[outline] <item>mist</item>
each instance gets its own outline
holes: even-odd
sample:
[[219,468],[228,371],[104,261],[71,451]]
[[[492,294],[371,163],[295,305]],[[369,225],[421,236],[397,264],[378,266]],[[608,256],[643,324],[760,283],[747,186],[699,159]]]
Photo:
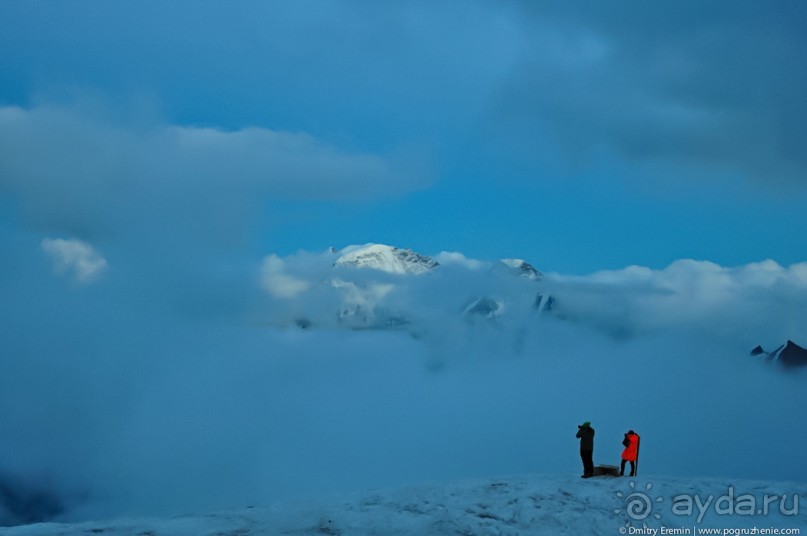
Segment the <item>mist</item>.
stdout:
[[[491,270],[496,261],[447,263],[431,274],[398,277],[371,270],[340,271],[332,266],[333,253],[305,253],[251,265],[248,298],[210,315],[224,291],[214,268],[205,267],[182,285],[161,285],[159,294],[143,301],[136,275],[112,263],[90,283],[67,270],[41,245],[7,263],[4,274],[15,273],[17,285],[4,284],[2,405],[2,473],[24,490],[45,490],[60,506],[56,518],[72,520],[129,515],[179,514],[355,490],[486,476],[533,473],[578,475],[576,424],[589,420],[596,429],[595,463],[618,463],[622,433],[631,428],[643,435],[642,474],[805,480],[799,449],[807,437],[799,423],[805,376],[750,357],[748,341],[777,343],[804,319],[793,314],[805,300],[803,266],[784,268],[766,264],[768,299],[746,277],[760,268],[719,269],[709,263],[706,272],[746,281],[721,300],[687,298],[686,285],[662,293],[650,279],[668,283],[680,265],[661,272],[629,270],[568,279],[553,273],[536,282]],[[378,304],[410,315],[411,322],[392,331],[340,325],[336,314],[346,298],[326,278],[335,274],[367,288],[379,284],[393,285]],[[492,295],[503,301],[505,311],[498,317],[467,318],[461,309],[467,298]],[[298,282],[284,297],[275,297],[266,288],[267,271]],[[550,291],[559,305],[550,313],[534,310],[535,294]],[[293,323],[302,313],[313,321],[306,330]],[[683,262],[695,280],[703,265]]]
[[[306,134],[250,129],[234,132],[157,124],[131,129],[72,110],[0,108],[0,230],[0,353],[3,370],[0,376],[0,480],[2,524],[196,512],[379,487],[523,473],[580,474],[575,425],[591,420],[596,431],[595,463],[618,463],[623,433],[631,428],[642,434],[642,474],[807,480],[798,449],[807,438],[800,423],[805,375],[747,355],[757,343],[771,350],[789,338],[803,345],[807,311],[807,267],[766,260],[735,268],[685,258],[661,270],[641,267],[576,276],[547,272],[537,282],[511,273],[496,259],[475,259],[457,251],[423,251],[441,264],[428,274],[404,275],[334,266],[338,250],[282,253],[257,236],[269,200],[306,198],[354,203],[418,190],[429,178],[402,172],[389,155],[361,153],[326,144]],[[483,298],[498,304],[490,314],[468,314],[468,304]],[[556,299],[551,311],[535,307],[538,294]],[[225,162],[240,162],[229,174]],[[541,259],[526,259],[541,271]]]

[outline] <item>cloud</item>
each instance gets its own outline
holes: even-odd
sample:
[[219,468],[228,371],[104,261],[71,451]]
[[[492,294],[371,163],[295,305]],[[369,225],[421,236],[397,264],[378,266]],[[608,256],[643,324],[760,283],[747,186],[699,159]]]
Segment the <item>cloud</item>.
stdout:
[[52,260],[57,273],[65,275],[72,275],[75,281],[82,283],[90,283],[108,268],[107,260],[93,249],[91,245],[79,240],[51,239],[46,238],[42,241],[41,246],[43,250]]
[[621,270],[597,272],[588,276],[568,276],[549,274],[546,279],[559,298],[559,312],[623,335],[661,331],[692,330],[705,332],[748,345],[757,340],[766,340],[773,344],[786,339],[803,337],[799,326],[807,320],[807,264],[799,263],[784,267],[771,260],[735,267],[723,267],[711,262],[682,259],[661,270],[632,266]]
[[[762,343],[777,344],[789,338],[799,339],[801,323],[807,322],[807,264],[801,263],[785,267],[771,260],[735,267],[723,267],[712,262],[687,259],[677,261],[660,271],[634,265],[621,270],[600,271],[586,276],[545,275],[542,281],[531,281],[501,268],[498,263],[470,260],[460,253],[441,253],[432,257],[440,262],[439,268],[418,276],[397,277],[377,270],[336,270],[332,267],[333,253],[300,253],[281,259],[273,254],[265,261],[264,274],[276,287],[264,287],[272,296],[282,296],[292,302],[267,303],[274,321],[284,325],[303,317],[320,326],[338,326],[339,311],[361,309],[367,328],[390,316],[406,321],[408,328],[421,336],[462,329],[464,324],[478,318],[460,313],[473,301],[483,299],[499,303],[497,329],[512,333],[529,328],[544,311],[537,311],[539,297],[553,296],[552,317],[591,327],[623,339],[649,334],[682,331],[714,335],[741,347]],[[281,313],[294,310],[293,319]],[[353,330],[355,322],[342,325]]]
[[[574,277],[548,273],[538,282],[514,275],[487,261],[468,265],[462,253],[445,256],[459,260],[423,274],[398,274],[333,267],[338,252],[299,252],[288,256],[270,255],[245,269],[220,261],[191,272],[178,259],[189,251],[181,248],[169,262],[124,253],[112,242],[115,262],[104,281],[77,295],[41,269],[41,248],[25,249],[23,241],[0,274],[0,322],[9,328],[0,343],[6,373],[0,376],[0,426],[6,433],[0,445],[0,474],[28,489],[47,489],[63,508],[61,518],[76,520],[203,511],[349,490],[523,472],[577,472],[573,425],[588,419],[598,428],[600,464],[619,457],[621,434],[630,427],[652,440],[643,460],[648,474],[729,475],[751,478],[805,478],[795,467],[806,436],[788,425],[798,419],[804,374],[787,375],[746,355],[756,343],[771,347],[787,335],[797,341],[807,319],[807,265],[784,267],[769,261],[733,268],[700,261],[682,260],[661,271],[638,267]],[[487,297],[504,303],[502,314],[469,318],[461,312],[470,299]],[[557,302],[551,313],[533,308],[538,293],[555,295]],[[780,455],[760,459],[756,453],[774,440]],[[724,442],[743,442],[749,449],[708,449]],[[68,251],[82,250],[79,242],[50,240],[48,245],[69,244]]]
[[463,254],[459,252],[453,252],[443,251],[432,257],[442,265],[458,264],[473,270],[481,269],[486,264],[482,261],[468,258]]
[[370,153],[344,151],[304,133],[281,132],[254,127],[231,131],[200,127],[158,124],[127,126],[81,109],[44,105],[29,109],[10,107],[0,108],[0,189],[17,198],[27,222],[41,229],[91,236],[145,232],[153,235],[184,233],[203,240],[229,240],[242,235],[250,222],[254,224],[267,200],[358,201],[399,195],[425,185],[424,177],[407,171],[398,159]]
[[304,280],[296,278],[285,273],[283,260],[275,255],[270,255],[264,259],[262,267],[261,281],[262,287],[274,297],[290,299],[309,289],[311,284]]
[[550,147],[543,157],[559,157],[567,167],[588,169],[609,154],[619,159],[636,178],[663,180],[701,179],[719,176],[755,180],[760,187],[803,185],[807,169],[802,133],[807,111],[801,96],[807,89],[807,77],[797,64],[807,45],[802,31],[804,11],[794,3],[773,11],[753,2],[709,4],[690,2],[662,5],[622,5],[610,10],[592,1],[574,9],[554,3],[536,5],[526,2],[522,4],[521,32],[524,42],[522,62],[504,86],[499,105],[508,125],[534,142],[538,138]]

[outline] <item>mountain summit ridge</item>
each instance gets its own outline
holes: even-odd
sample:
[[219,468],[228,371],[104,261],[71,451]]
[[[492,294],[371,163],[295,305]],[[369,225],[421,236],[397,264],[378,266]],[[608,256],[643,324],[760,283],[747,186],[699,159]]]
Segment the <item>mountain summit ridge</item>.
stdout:
[[751,356],[761,356],[767,361],[775,362],[786,368],[803,367],[807,366],[807,350],[789,339],[786,343],[780,346],[771,352],[766,352],[760,344],[751,351]]
[[400,248],[383,244],[368,243],[362,246],[349,246],[339,251],[340,255],[334,263],[335,267],[342,266],[354,268],[371,269],[397,274],[424,274],[438,267],[440,263],[429,257],[418,253],[410,249]]

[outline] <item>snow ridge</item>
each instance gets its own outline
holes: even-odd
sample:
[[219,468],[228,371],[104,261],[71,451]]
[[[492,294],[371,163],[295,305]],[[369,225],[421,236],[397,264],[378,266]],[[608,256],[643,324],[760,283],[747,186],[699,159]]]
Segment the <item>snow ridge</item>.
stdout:
[[[256,534],[404,535],[487,534],[514,535],[539,534],[566,535],[607,535],[632,533],[628,528],[661,528],[732,528],[775,527],[779,529],[807,529],[807,512],[801,511],[796,497],[803,492],[803,484],[788,482],[739,481],[733,479],[647,476],[636,478],[600,477],[583,480],[574,475],[560,476],[527,475],[511,477],[457,482],[440,485],[369,491],[313,501],[275,504],[239,510],[160,519],[125,520],[74,524],[47,523],[9,528],[3,533],[10,536],[112,534],[148,534],[154,536],[186,536]],[[755,501],[754,515],[725,515],[718,512],[717,499],[737,501],[740,496]],[[684,497],[699,498],[708,508],[673,509],[673,499]],[[765,513],[760,513],[766,497],[778,497]],[[647,511],[636,511],[636,499],[647,499],[642,505]]]
[[542,273],[529,263],[522,259],[501,259],[500,262],[519,276],[530,280],[539,281],[542,277]]
[[335,261],[334,266],[343,266],[355,268],[367,268],[395,274],[422,274],[430,271],[439,266],[438,262],[429,257],[422,255],[411,250],[380,244],[370,244],[362,246],[351,246],[342,250],[342,255]]

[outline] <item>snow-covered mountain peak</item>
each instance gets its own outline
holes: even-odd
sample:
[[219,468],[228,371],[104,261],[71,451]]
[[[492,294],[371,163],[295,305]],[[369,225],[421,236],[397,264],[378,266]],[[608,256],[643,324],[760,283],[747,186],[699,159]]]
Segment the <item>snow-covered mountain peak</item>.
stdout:
[[541,279],[542,274],[529,263],[522,259],[501,259],[499,262],[521,277],[536,281]]
[[350,246],[340,251],[341,255],[335,262],[333,266],[344,266],[356,268],[368,268],[396,274],[421,274],[430,271],[439,265],[435,260],[408,249],[404,249],[382,244],[367,244],[362,246]]

